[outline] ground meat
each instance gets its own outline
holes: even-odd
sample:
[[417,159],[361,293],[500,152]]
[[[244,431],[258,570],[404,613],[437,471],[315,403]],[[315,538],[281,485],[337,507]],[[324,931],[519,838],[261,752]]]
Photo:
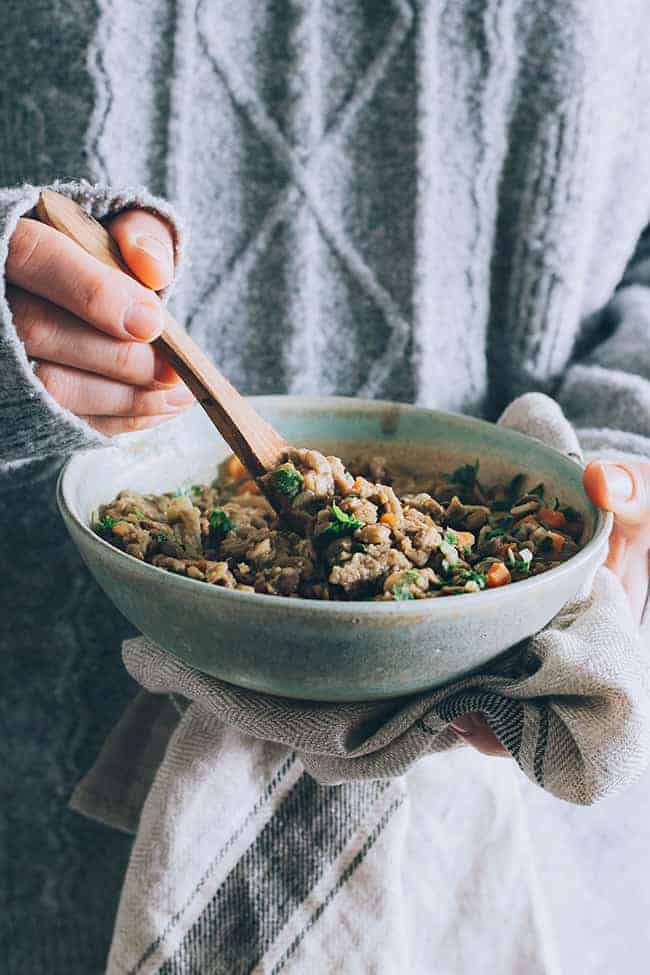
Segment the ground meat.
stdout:
[[345,495],[350,491],[354,482],[354,478],[345,468],[342,461],[338,458],[333,456],[327,456],[326,459],[330,466],[336,492]]
[[181,496],[172,500],[167,509],[167,521],[169,525],[175,528],[175,533],[184,551],[188,554],[198,556],[202,554],[201,543],[200,513],[198,508],[193,505],[191,499],[185,496]]
[[412,508],[430,516],[439,521],[445,515],[445,508],[434,498],[430,494],[422,492],[414,495],[406,495],[402,497],[402,503]]
[[369,524],[364,527],[359,529],[355,532],[354,537],[359,543],[366,544],[389,545],[391,540],[391,530],[387,525],[381,524]]
[[378,507],[370,501],[358,497],[352,496],[341,500],[340,506],[343,511],[355,517],[366,525],[376,524],[378,518]]
[[424,598],[431,585],[440,586],[441,582],[439,577],[430,567],[420,570],[409,569],[393,572],[384,581],[384,598],[395,599],[395,591],[401,591],[401,598]]
[[340,565],[335,565],[329,574],[329,582],[333,585],[340,586],[348,594],[366,590],[371,587],[397,568],[405,568],[409,566],[408,560],[400,553],[393,549],[376,553],[355,553],[350,560]]
[[315,450],[297,449],[290,449],[287,453],[286,460],[290,461],[302,474],[304,489],[310,491],[318,498],[333,496],[335,492],[335,476],[328,458]]
[[354,477],[338,458],[307,449],[289,449],[280,466],[260,480],[272,503],[260,494],[258,487],[235,457],[228,460],[212,485],[195,485],[175,493],[145,496],[126,489],[101,509],[93,527],[100,536],[133,557],[206,584],[248,592],[314,599],[412,600],[477,592],[546,572],[577,552],[584,527],[580,513],[556,500],[551,508],[544,499],[545,485],[537,485],[522,493],[525,477],[519,474],[509,483],[489,487],[477,481],[478,463],[468,464],[436,480],[434,488],[423,492],[412,475],[408,477],[409,493],[400,493],[398,477],[388,471],[383,457],[353,465]]

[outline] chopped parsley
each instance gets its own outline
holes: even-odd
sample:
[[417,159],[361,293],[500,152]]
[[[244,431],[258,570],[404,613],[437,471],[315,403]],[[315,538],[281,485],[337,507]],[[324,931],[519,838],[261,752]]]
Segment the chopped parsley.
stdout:
[[456,564],[459,560],[459,555],[456,547],[444,539],[440,544],[438,549],[443,556],[443,563],[446,562],[450,565]]
[[457,538],[456,534],[452,531],[447,530],[444,535],[444,540],[448,545],[455,546],[457,545]]
[[444,479],[452,483],[458,484],[469,490],[475,486],[479,468],[479,461],[477,458],[475,463],[463,465],[452,472],[444,475]]
[[189,482],[181,485],[173,491],[168,493],[174,498],[193,496],[199,496],[202,492],[202,485],[190,485]]
[[478,585],[480,589],[484,589],[486,586],[486,579],[485,575],[474,570],[464,570],[461,574],[462,579],[467,582],[469,581],[474,582]]
[[113,518],[113,517],[107,515],[97,521],[95,527],[101,531],[106,533],[110,533],[115,525],[122,519]]
[[506,533],[508,528],[512,525],[513,520],[514,520],[512,516],[508,515],[500,520],[484,537],[485,542],[495,537],[498,537]]
[[524,573],[529,573],[533,556],[529,549],[524,548],[520,550],[518,559],[510,548],[508,551],[508,561],[513,571]]
[[226,512],[222,509],[213,509],[208,516],[212,538],[216,540],[221,540],[234,527],[233,523]]
[[524,573],[528,573],[530,570],[530,562],[525,561],[520,559],[516,559],[513,565],[513,570]]
[[332,519],[326,529],[317,536],[318,542],[328,543],[335,539],[345,535],[351,534],[358,529],[363,528],[365,524],[352,515],[346,514],[336,503],[332,503],[331,510]]
[[359,521],[354,515],[350,515],[346,513],[335,503],[333,503],[331,509],[336,523],[346,529],[353,531],[363,527],[363,522]]
[[395,600],[405,600],[414,599],[415,597],[408,583],[413,583],[418,584],[422,579],[421,573],[416,569],[408,569],[401,573],[401,581],[392,586],[390,591]]
[[301,473],[297,470],[293,464],[287,463],[277,468],[270,473],[268,480],[271,487],[276,493],[291,499],[301,492],[304,479]]
[[420,572],[416,569],[407,569],[403,574],[403,578],[407,580],[412,582],[419,583],[422,577]]
[[411,600],[415,598],[412,592],[408,586],[403,584],[397,584],[391,587],[391,594],[395,600]]
[[167,542],[167,537],[164,533],[160,532],[158,532],[155,537],[156,541],[160,544],[163,544],[166,540]]
[[488,541],[496,537],[502,536],[505,532],[504,528],[498,527],[488,532],[484,537],[484,541]]

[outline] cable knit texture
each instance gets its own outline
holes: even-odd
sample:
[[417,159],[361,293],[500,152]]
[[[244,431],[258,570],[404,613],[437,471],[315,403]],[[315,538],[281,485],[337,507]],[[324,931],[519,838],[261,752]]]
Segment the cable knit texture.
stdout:
[[[250,392],[331,392],[391,397],[494,417],[516,394],[533,389],[556,394],[588,450],[619,448],[650,456],[648,240],[638,243],[650,214],[650,47],[650,6],[643,0],[466,0],[378,0],[353,5],[334,0],[286,3],[183,0],[19,2],[0,4],[0,187],[0,252],[4,255],[14,221],[34,204],[35,188],[60,178],[91,181],[73,190],[98,212],[139,202],[165,205],[121,188],[142,185],[192,219],[188,267],[172,299],[174,310],[235,383]],[[0,619],[7,726],[0,746],[7,799],[2,805],[2,883],[8,902],[0,914],[7,936],[7,972],[101,972],[129,842],[66,812],[65,799],[134,689],[120,667],[118,647],[129,628],[92,583],[61,529],[52,498],[61,455],[97,440],[84,425],[56,407],[39,386],[18,343],[1,298],[2,550],[4,612]]]

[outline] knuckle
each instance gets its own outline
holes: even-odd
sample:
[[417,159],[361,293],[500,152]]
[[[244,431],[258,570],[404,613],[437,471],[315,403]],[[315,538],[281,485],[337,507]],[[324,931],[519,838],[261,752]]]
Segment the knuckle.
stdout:
[[11,300],[11,304],[16,330],[29,354],[45,357],[57,361],[57,356],[60,352],[63,341],[63,336],[56,319],[56,310],[48,303],[32,296],[25,292],[17,290]]
[[136,360],[139,351],[134,343],[126,342],[119,342],[114,349],[114,368],[119,375],[128,376],[135,376],[137,373],[137,365]]
[[104,312],[109,298],[109,291],[103,278],[99,276],[91,279],[80,288],[79,298],[83,316],[90,322],[97,320],[103,320],[104,316]]
[[44,363],[39,366],[37,375],[43,385],[47,391],[55,400],[61,404],[65,403],[69,390],[69,384],[66,375],[61,369],[47,363]]
[[40,265],[44,241],[43,229],[37,221],[20,219],[12,235],[9,245],[9,265],[12,272],[23,273],[32,267]]
[[142,390],[132,387],[130,391],[131,400],[130,409],[133,415],[137,417],[143,418],[152,411],[148,408],[152,394]]
[[39,355],[50,349],[52,336],[52,326],[36,313],[35,315],[27,315],[22,321],[19,328],[19,332],[28,353],[35,355]]

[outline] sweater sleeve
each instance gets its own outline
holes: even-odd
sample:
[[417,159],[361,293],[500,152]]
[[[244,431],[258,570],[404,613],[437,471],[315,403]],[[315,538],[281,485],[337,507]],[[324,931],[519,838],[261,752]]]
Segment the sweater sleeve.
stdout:
[[557,397],[566,414],[576,427],[583,451],[588,458],[597,454],[611,456],[635,454],[650,459],[650,237],[645,233],[617,291],[608,303],[589,324],[591,334],[602,338],[587,353],[573,362],[566,372]]
[[[57,404],[39,380],[28,359],[23,345],[16,332],[7,300],[5,269],[10,239],[20,217],[32,214],[42,188],[29,185],[0,190],[0,427],[3,433],[0,442],[0,466],[54,455],[66,455],[78,449],[106,445],[109,440],[97,433],[85,422]],[[179,223],[169,204],[136,187],[118,191],[84,182],[54,183],[51,188],[72,198],[99,220],[134,207],[147,209],[166,218],[174,229],[177,264],[182,250],[182,235]],[[163,297],[168,298],[170,288]]]

